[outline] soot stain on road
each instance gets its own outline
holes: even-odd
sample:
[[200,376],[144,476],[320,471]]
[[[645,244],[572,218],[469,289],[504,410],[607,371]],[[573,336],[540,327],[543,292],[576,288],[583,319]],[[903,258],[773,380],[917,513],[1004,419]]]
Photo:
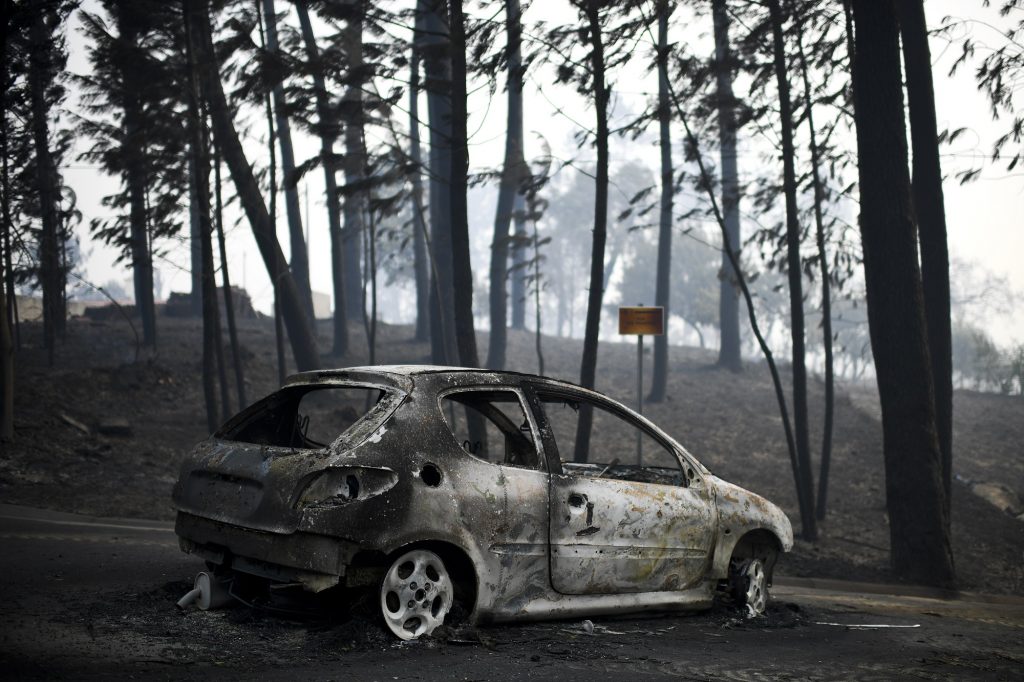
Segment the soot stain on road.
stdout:
[[404,658],[428,651],[456,654],[476,649],[504,653],[535,664],[602,660],[632,662],[649,660],[651,638],[718,644],[734,632],[806,627],[821,615],[789,602],[772,603],[764,616],[748,618],[739,610],[724,604],[703,612],[654,614],[641,618],[608,618],[483,627],[469,625],[465,613],[454,613],[455,618],[431,636],[407,643],[395,639],[387,630],[372,607],[370,595],[309,616],[302,618],[284,617],[240,604],[217,611],[178,610],[174,603],[192,585],[180,579],[144,592],[96,595],[70,606],[95,637],[115,635],[126,649],[159,651],[162,662],[172,665],[219,666],[229,664],[280,666],[313,661],[320,663],[389,652]]

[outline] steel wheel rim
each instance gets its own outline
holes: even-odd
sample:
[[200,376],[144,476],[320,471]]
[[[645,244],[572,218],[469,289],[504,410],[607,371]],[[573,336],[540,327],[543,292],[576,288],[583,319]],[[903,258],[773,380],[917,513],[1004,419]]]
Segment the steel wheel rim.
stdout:
[[452,605],[454,596],[453,584],[441,558],[430,550],[416,549],[403,554],[393,562],[384,577],[380,592],[381,611],[388,627],[399,639],[410,640],[429,634],[442,624]]
[[768,597],[767,577],[763,562],[759,559],[752,559],[744,572],[747,582],[745,594],[745,602],[752,616],[764,613]]

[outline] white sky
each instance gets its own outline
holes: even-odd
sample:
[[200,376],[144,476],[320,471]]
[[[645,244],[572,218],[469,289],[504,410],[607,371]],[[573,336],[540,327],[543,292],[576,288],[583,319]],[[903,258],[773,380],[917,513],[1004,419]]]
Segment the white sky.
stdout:
[[[962,187],[952,176],[988,156],[991,144],[1006,122],[992,123],[986,100],[975,88],[970,67],[950,79],[946,74],[957,49],[937,37],[932,44],[939,129],[967,127],[970,131],[943,152],[943,170],[949,178],[944,186],[951,257],[971,261],[1008,280],[1013,289],[1024,293],[1024,271],[1019,262],[1024,253],[1024,175],[1020,169],[1007,175],[1003,165],[987,165],[980,180]],[[557,157],[589,161],[591,154],[577,151],[571,136],[576,127],[573,120],[589,125],[593,117],[584,101],[570,88],[551,85],[551,73],[536,72],[528,79],[526,97],[527,157],[540,151],[533,132],[543,133]],[[89,240],[88,220],[107,211],[100,204],[101,197],[114,191],[117,181],[69,156],[64,179],[76,192],[85,219],[80,229],[87,278],[100,285],[112,280],[128,282],[130,274],[125,266],[114,266],[114,250]],[[490,103],[484,87],[470,99],[471,171],[499,165],[503,156],[505,109],[501,90]],[[270,310],[272,298],[269,282],[247,225],[242,221],[228,235],[232,280],[247,287],[258,309]],[[322,171],[309,172],[303,183],[309,196],[310,244],[312,284],[316,291],[330,292],[329,242],[324,208]],[[491,238],[495,185],[480,189],[471,204],[482,208],[470,217],[476,272],[485,271],[486,250]],[[655,78],[643,76],[643,63],[616,78],[616,115],[639,109],[656,87]],[[169,247],[168,261],[157,264],[164,287],[160,294],[190,289],[188,248],[181,245]],[[980,2],[962,0],[932,0],[926,4],[930,26],[937,26],[944,15],[957,14],[997,22],[994,12],[979,9]],[[1011,313],[985,319],[987,329],[1000,344],[1024,342],[1024,321],[1019,302]],[[612,163],[638,159],[648,162],[656,172],[657,156],[650,136],[634,142],[612,141]],[[573,17],[564,0],[535,1],[524,17],[526,23],[542,19],[550,23]],[[683,22],[684,30],[676,29],[670,40],[708,50],[709,19]],[[69,69],[81,73],[88,69],[83,38],[78,34],[78,21],[71,20]],[[407,297],[381,305],[387,321],[410,320],[414,303]],[[265,164],[264,126],[253,124],[254,138],[244,141],[250,159]],[[316,154],[319,143],[293,129],[298,163]],[[741,159],[757,157],[754,141],[740,137]],[[279,201],[279,238],[287,253],[288,241],[283,215],[283,201]],[[484,315],[485,292],[477,291],[476,300]],[[278,10],[283,12],[291,3],[278,1]],[[581,216],[581,227],[586,228],[590,216]],[[233,225],[238,216],[227,216],[226,225]],[[95,0],[86,0],[85,7],[95,9]],[[646,44],[641,44],[641,60],[647,53]],[[976,35],[983,38],[985,27],[978,27]]]

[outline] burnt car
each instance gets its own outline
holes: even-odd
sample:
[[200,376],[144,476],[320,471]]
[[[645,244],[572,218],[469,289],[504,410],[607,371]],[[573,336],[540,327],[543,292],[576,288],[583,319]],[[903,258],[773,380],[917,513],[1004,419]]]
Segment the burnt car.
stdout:
[[244,410],[187,455],[173,493],[181,549],[205,559],[221,584],[241,580],[317,593],[332,588],[369,588],[388,628],[403,640],[433,632],[459,599],[475,623],[708,607],[721,591],[752,613],[764,612],[777,556],[793,547],[792,528],[784,512],[764,498],[715,477],[675,440],[644,417],[600,394],[566,382],[526,374],[428,366],[380,366],[299,373],[280,389]]

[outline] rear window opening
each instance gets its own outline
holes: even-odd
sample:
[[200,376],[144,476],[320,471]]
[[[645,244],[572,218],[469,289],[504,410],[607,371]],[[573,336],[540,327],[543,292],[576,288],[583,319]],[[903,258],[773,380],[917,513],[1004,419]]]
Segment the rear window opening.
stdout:
[[513,391],[467,390],[445,394],[440,400],[439,405],[446,423],[455,439],[466,452],[480,459],[502,465],[530,469],[539,469],[541,463],[539,454],[533,439],[531,426],[519,396]]
[[374,409],[389,393],[376,386],[291,386],[283,389],[258,402],[226,425],[217,435],[221,439],[278,447],[301,449],[320,449],[333,442]]

